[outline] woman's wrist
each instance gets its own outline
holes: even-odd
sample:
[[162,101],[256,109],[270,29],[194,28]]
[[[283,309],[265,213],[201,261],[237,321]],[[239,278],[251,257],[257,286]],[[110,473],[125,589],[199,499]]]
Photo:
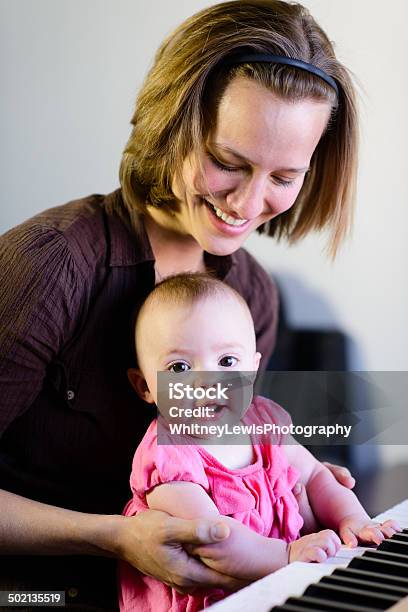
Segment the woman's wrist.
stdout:
[[78,533],[78,540],[83,547],[88,549],[87,554],[110,557],[120,558],[120,537],[121,527],[127,518],[120,515],[91,515],[80,525]]

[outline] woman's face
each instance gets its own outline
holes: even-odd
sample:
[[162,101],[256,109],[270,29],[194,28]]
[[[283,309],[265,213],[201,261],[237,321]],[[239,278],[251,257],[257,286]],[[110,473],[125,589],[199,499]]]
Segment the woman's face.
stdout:
[[248,79],[240,77],[233,80],[227,87],[219,105],[215,127],[208,137],[201,159],[204,173],[200,172],[198,158],[192,152],[184,161],[180,178],[174,179],[172,189],[181,205],[172,220],[183,234],[190,235],[205,250],[216,255],[227,255],[237,250],[255,229],[290,208],[294,203],[302,186],[313,153],[327,124],[330,114],[329,104],[308,99],[293,103],[281,100],[264,87]]

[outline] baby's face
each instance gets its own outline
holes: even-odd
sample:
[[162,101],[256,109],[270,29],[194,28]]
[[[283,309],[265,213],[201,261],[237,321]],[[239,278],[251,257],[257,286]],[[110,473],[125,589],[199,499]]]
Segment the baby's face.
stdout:
[[144,399],[157,404],[157,371],[186,372],[190,370],[197,371],[257,371],[261,355],[256,352],[256,343],[252,318],[241,303],[228,293],[204,298],[192,305],[182,306],[175,304],[154,305],[150,311],[144,315],[138,329],[137,341],[139,364],[149,390]]

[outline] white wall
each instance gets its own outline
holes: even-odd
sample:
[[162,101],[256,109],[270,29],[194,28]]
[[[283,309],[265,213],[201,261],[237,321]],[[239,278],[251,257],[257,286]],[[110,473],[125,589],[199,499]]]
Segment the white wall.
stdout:
[[[0,160],[2,204],[0,210],[0,233],[41,210],[93,192],[107,193],[118,185],[117,173],[122,149],[129,133],[129,122],[136,92],[163,36],[188,15],[214,2],[199,0],[0,0],[0,53],[1,75],[0,120],[1,131]],[[336,44],[338,55],[354,72],[362,86],[362,149],[357,212],[353,239],[344,247],[335,263],[331,264],[322,252],[324,239],[314,236],[291,248],[254,236],[247,246],[268,269],[282,280],[292,322],[297,325],[339,327],[351,335],[355,342],[351,357],[354,369],[381,370],[408,370],[408,286],[407,280],[408,242],[407,151],[408,47],[406,28],[408,5],[405,0],[391,0],[385,5],[381,0],[303,0]],[[385,457],[389,462],[408,455],[407,447],[386,451]]]

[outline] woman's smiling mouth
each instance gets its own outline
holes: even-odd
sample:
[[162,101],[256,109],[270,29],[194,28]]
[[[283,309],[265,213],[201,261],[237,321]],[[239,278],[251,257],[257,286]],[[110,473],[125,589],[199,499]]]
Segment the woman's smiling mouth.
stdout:
[[246,219],[239,219],[235,217],[230,216],[224,211],[220,209],[210,202],[203,198],[202,198],[205,203],[215,215],[225,223],[230,226],[241,226],[249,221]]

